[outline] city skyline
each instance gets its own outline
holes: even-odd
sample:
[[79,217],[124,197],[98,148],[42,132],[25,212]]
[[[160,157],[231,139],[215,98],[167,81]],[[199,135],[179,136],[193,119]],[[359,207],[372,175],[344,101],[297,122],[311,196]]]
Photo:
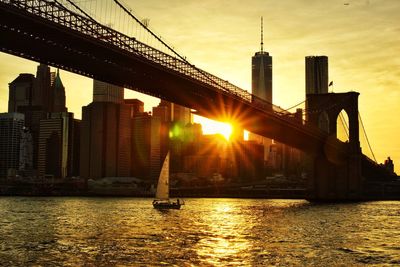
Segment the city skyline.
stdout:
[[[311,55],[325,55],[329,57],[330,64],[329,75],[334,84],[333,89],[336,93],[353,90],[361,93],[359,107],[378,162],[382,162],[388,156],[393,157],[397,172],[399,168],[396,164],[400,159],[399,140],[396,140],[396,133],[400,128],[395,116],[390,116],[385,114],[398,114],[400,110],[396,102],[399,97],[399,60],[393,57],[399,45],[399,29],[395,22],[400,6],[396,1],[351,1],[348,6],[339,1],[324,3],[300,1],[286,1],[282,3],[255,1],[252,7],[242,7],[234,3],[223,9],[219,8],[226,2],[215,3],[207,1],[200,4],[190,1],[183,4],[177,1],[165,3],[158,1],[151,1],[144,3],[135,3],[129,0],[128,4],[137,16],[150,18],[150,27],[188,58],[191,63],[239,86],[250,91],[251,86],[251,57],[259,48],[259,17],[264,16],[264,48],[274,55],[273,87],[274,103],[285,108],[302,101],[305,95],[304,71],[304,57]],[[0,111],[5,112],[7,108],[8,84],[20,73],[33,73],[37,63],[0,53]],[[91,102],[91,80],[61,70],[61,77],[66,89],[67,108],[81,118],[81,107]],[[145,102],[145,110],[149,111],[158,104],[159,100],[129,92],[126,97],[135,97]],[[187,18],[182,15],[194,11],[197,16]],[[211,16],[213,10],[218,12],[219,16]],[[382,107],[386,108],[383,114]]]

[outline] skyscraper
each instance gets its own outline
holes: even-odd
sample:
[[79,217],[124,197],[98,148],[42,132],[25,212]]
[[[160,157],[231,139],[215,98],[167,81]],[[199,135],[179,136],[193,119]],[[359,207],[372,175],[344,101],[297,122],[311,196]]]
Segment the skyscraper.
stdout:
[[24,115],[19,113],[0,113],[0,178],[6,177],[10,171],[15,173],[19,168],[20,147],[21,135],[24,125]]
[[80,171],[81,177],[95,179],[106,177],[124,177],[131,176],[132,172],[132,118],[138,112],[143,110],[143,102],[135,99],[128,99],[124,101],[124,89],[120,87],[95,80],[93,82],[93,102],[82,108],[81,136]]
[[28,128],[24,127],[21,134],[20,150],[19,161],[19,169],[23,177],[24,176],[28,176],[32,177],[33,175],[33,150],[32,135]]
[[306,94],[321,94],[328,93],[328,56],[306,56],[305,59],[305,70]]
[[192,115],[190,109],[186,107],[170,102],[165,100],[161,100],[158,106],[153,108],[153,114],[158,117],[160,117],[161,120],[165,122],[175,122],[179,123],[184,126],[185,125],[192,122]]
[[93,80],[93,102],[106,102],[119,103],[123,103],[124,99],[124,88],[100,81],[96,80]]
[[154,183],[158,178],[161,167],[160,162],[160,131],[161,127],[160,118],[151,116],[147,113],[143,113],[135,116],[133,120],[133,159],[134,163],[133,165],[134,175],[140,178],[147,179]]
[[43,64],[40,64],[37,68],[37,72],[34,84],[34,90],[32,100],[32,105],[35,106],[40,106],[44,112],[51,112],[52,102],[52,98],[53,94],[51,91],[51,76],[50,69],[47,65]]
[[263,46],[264,45],[263,40],[263,21],[261,17],[261,50],[255,54],[252,58],[252,94],[261,99],[270,103],[272,103],[272,58],[268,52],[264,51]]
[[65,88],[62,82],[60,76],[58,68],[56,73],[52,73],[52,76],[54,76],[54,80],[51,81],[52,94],[53,98],[52,101],[51,112],[67,112],[66,103]]
[[75,147],[74,146],[74,132],[75,121],[72,113],[64,112],[59,112],[55,113],[49,113],[48,118],[40,121],[40,129],[38,153],[38,172],[39,176],[51,175],[56,178],[63,178],[72,176],[74,167],[73,164],[74,149],[80,149]]
[[[272,96],[272,58],[269,53],[264,51],[263,44],[264,46],[263,37],[263,18],[261,18],[261,47],[260,51],[255,53],[255,54],[252,58],[252,94],[256,97],[271,104],[266,106],[272,111],[272,105],[273,101]],[[249,140],[253,140],[260,144],[263,144],[265,148],[264,156],[266,161],[268,157],[269,146],[271,145],[272,141],[271,139],[260,136],[250,132],[249,136]]]
[[33,155],[33,168],[37,169],[38,154],[39,130],[40,120],[47,118],[47,113],[54,112],[66,112],[67,110],[65,103],[65,89],[60,79],[59,71],[55,72],[50,72],[50,68],[44,64],[40,64],[37,68],[36,78],[31,74],[21,74],[9,84],[9,103],[8,108],[9,112],[18,112],[24,114],[25,118],[25,125],[29,130],[32,136]]
[[33,93],[33,89],[35,78],[33,74],[22,73],[15,79],[9,84],[9,95],[8,108],[8,112],[18,112],[18,108],[21,106],[31,106],[32,104]]
[[129,105],[113,103],[114,102],[93,102],[82,108],[81,137],[80,172],[81,177],[96,179],[106,177],[126,177],[131,175],[131,144],[132,140],[131,131],[132,126],[131,109]]

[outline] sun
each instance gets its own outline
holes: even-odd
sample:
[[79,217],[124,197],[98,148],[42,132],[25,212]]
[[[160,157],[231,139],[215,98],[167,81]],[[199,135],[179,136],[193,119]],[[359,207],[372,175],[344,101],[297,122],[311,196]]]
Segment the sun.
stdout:
[[208,119],[203,117],[197,116],[196,117],[195,115],[194,122],[202,124],[203,134],[221,134],[225,139],[229,141],[232,134],[233,130],[232,124],[228,123],[220,122]]

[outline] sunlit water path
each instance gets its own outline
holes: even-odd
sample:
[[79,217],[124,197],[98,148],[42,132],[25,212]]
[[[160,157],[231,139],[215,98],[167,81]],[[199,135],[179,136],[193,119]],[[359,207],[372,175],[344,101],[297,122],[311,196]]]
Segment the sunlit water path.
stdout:
[[344,204],[314,204],[299,200],[199,199],[187,199],[183,209],[160,212],[152,208],[151,199],[123,198],[43,198],[4,197],[0,199],[0,266],[157,266],[161,265],[192,266],[263,266],[267,265],[290,266],[343,266],[371,264],[375,265],[400,264],[400,201],[371,202]]

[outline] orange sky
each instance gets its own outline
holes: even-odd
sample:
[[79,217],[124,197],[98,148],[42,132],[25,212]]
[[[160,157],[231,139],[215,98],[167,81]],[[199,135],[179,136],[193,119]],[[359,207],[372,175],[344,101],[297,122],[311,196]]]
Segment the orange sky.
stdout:
[[[400,50],[400,26],[398,17],[400,13],[400,0],[369,0],[349,1],[331,0],[327,1],[317,0],[252,0],[248,1],[226,0],[221,1],[209,0],[200,1],[190,0],[183,1],[177,0],[162,1],[158,0],[136,1],[124,0],[138,17],[150,19],[150,28],[154,30],[181,53],[187,57],[191,63],[245,89],[250,91],[251,77],[251,57],[259,48],[259,30],[260,16],[264,17],[265,38],[264,47],[273,57],[273,97],[274,103],[283,107],[289,107],[305,99],[304,78],[304,57],[308,55],[327,55],[329,59],[329,79],[334,81],[334,92],[357,91],[361,93],[359,100],[359,108],[376,158],[381,163],[389,154],[395,161],[396,171],[400,174],[400,139],[397,135],[400,131],[400,123],[397,117],[400,113],[400,58],[398,54]],[[8,85],[20,72],[35,73],[37,63],[0,53],[0,112],[7,111]],[[91,80],[62,70],[61,76],[66,88],[68,108],[79,118],[81,114],[81,106],[91,102],[92,87]],[[128,96],[137,97],[145,102],[145,109],[149,110],[159,103],[157,99],[130,92]]]

